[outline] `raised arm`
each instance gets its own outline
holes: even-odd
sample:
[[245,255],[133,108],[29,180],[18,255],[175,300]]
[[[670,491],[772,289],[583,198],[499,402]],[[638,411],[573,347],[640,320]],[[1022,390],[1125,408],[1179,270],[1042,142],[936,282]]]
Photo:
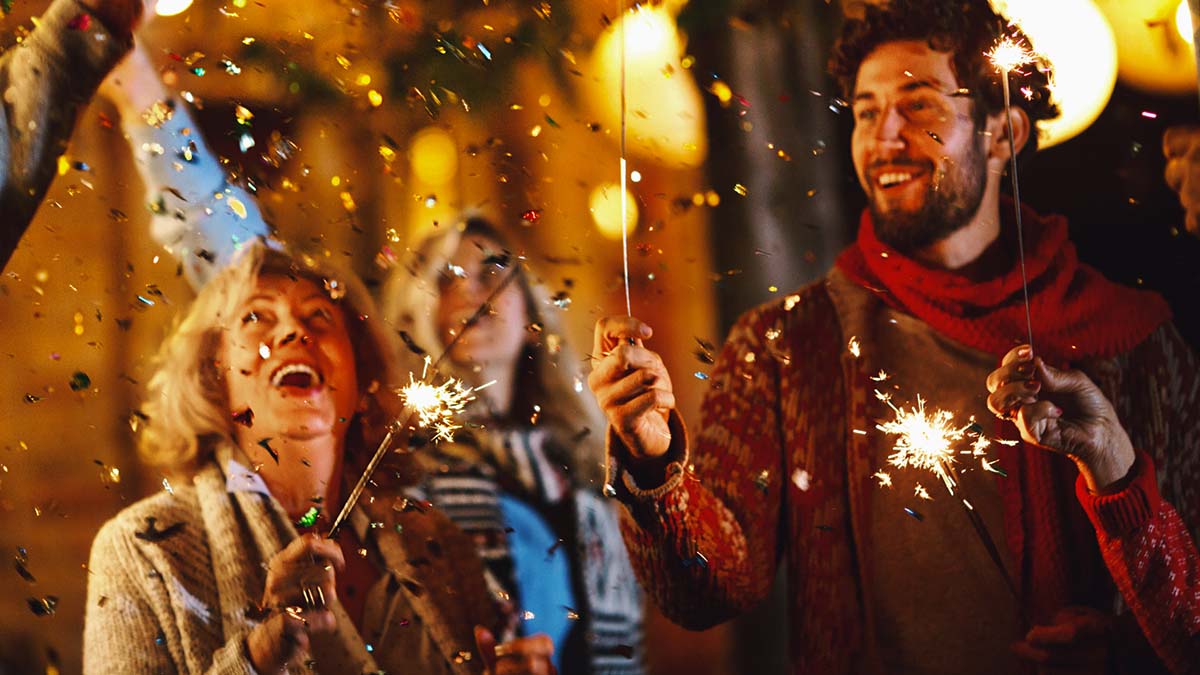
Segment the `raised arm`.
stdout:
[[622,529],[638,578],[668,618],[688,628],[699,629],[724,621],[755,605],[768,593],[778,560],[782,481],[755,481],[761,470],[780,472],[783,450],[778,424],[777,363],[762,343],[764,331],[753,318],[744,318],[733,329],[710,378],[711,389],[705,400],[703,428],[696,442],[690,443],[674,407],[670,381],[659,357],[641,345],[652,333],[636,319],[618,318],[598,322],[594,357],[600,359],[588,381],[609,420],[609,486],[623,504]]
[[56,172],[56,162],[74,128],[79,108],[91,98],[102,80],[129,49],[132,30],[143,10],[143,0],[55,0],[28,39],[0,55],[0,90],[4,104],[0,108],[0,270],[6,265],[42,200]]
[[270,234],[253,195],[242,188],[229,182],[217,156],[212,152],[186,104],[167,90],[151,60],[139,44],[106,82],[101,93],[112,101],[120,114],[122,129],[128,141],[146,192],[146,200],[152,214],[151,236],[182,264],[186,276],[193,288],[198,289],[229,260],[242,243]]

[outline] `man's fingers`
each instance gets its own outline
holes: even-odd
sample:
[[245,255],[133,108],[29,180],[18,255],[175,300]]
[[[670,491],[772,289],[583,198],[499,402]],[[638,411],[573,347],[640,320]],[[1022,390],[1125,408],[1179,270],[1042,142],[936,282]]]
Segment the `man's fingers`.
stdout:
[[643,340],[651,337],[653,332],[649,325],[633,317],[627,316],[611,316],[598,319],[594,333],[593,356],[598,357],[611,350],[617,345],[630,339],[637,340]]
[[1184,159],[1171,159],[1167,163],[1164,169],[1164,179],[1169,188],[1176,192],[1182,192],[1186,164]]
[[630,373],[613,384],[603,387],[595,392],[596,399],[602,410],[606,411],[625,403],[655,386],[659,378],[649,370],[639,369]]
[[618,429],[627,433],[634,431],[632,422],[647,412],[654,410],[669,411],[675,407],[675,399],[673,394],[661,389],[652,389],[616,408],[619,418],[626,421],[625,428]]
[[1200,127],[1180,125],[1168,128],[1163,135],[1163,148],[1164,156],[1169,159],[1184,157],[1188,152],[1189,148],[1200,149]]

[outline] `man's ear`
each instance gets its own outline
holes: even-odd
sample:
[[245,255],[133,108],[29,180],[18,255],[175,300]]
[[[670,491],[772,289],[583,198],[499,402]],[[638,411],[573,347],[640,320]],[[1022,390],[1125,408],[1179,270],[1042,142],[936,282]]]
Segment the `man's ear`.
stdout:
[[[1002,111],[987,118],[987,129],[989,133],[988,154],[989,161],[996,160],[996,168],[1002,171],[1006,169],[1010,158],[1009,129],[1005,113]],[[1024,109],[1014,105],[1011,109],[1012,128],[1015,151],[1018,155],[1030,139],[1030,134],[1036,132],[1029,117]]]

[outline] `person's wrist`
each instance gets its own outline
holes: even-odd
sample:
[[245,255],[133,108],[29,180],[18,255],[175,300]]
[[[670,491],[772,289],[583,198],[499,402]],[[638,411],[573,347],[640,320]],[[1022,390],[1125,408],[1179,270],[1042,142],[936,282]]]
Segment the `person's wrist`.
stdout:
[[1124,442],[1105,452],[1100,453],[1089,461],[1077,461],[1088,490],[1094,494],[1102,494],[1110,492],[1128,476],[1135,462],[1136,456],[1128,439],[1124,438]]

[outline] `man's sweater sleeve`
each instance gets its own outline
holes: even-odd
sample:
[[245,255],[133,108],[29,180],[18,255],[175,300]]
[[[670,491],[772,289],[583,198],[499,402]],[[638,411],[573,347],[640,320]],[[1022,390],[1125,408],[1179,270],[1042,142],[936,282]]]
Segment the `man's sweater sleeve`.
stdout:
[[718,624],[753,606],[767,594],[773,581],[780,551],[779,528],[782,501],[780,471],[783,453],[778,406],[779,363],[765,344],[771,328],[761,314],[752,311],[734,325],[711,374],[702,412],[702,430],[694,444],[689,442],[680,418],[671,413],[672,446],[664,480],[648,480],[641,472],[642,485],[629,470],[629,454],[615,433],[609,430],[609,486],[623,504],[621,526],[634,568],[641,582],[667,617],[687,628],[698,629]]
[[56,173],[57,159],[65,150],[66,143],[74,128],[79,107],[90,99],[103,79],[130,47],[129,42],[114,37],[101,23],[74,0],[56,0],[41,17],[39,24],[26,40],[0,56],[0,270],[7,263],[34,215]]
[[1142,374],[1151,373],[1148,381],[1154,390],[1144,394],[1158,401],[1141,413],[1152,415],[1154,426],[1165,431],[1166,448],[1146,448],[1147,452],[1139,451],[1128,485],[1113,495],[1090,494],[1081,476],[1076,483],[1077,495],[1094,526],[1105,562],[1120,592],[1138,620],[1143,632],[1161,659],[1174,673],[1200,673],[1200,554],[1195,543],[1200,522],[1200,373],[1195,355],[1169,325],[1152,336],[1140,350],[1151,357],[1134,364]]

